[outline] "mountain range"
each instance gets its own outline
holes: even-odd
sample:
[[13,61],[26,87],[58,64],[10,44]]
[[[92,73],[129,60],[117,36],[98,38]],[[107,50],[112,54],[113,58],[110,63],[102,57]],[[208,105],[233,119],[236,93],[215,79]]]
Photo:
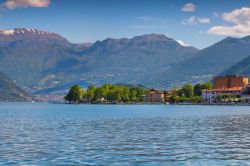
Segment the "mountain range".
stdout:
[[[199,82],[212,80],[213,77],[217,75],[233,74],[238,72],[231,73],[228,68],[232,67],[234,70],[234,65],[242,61],[243,64],[245,60],[250,54],[250,36],[242,38],[236,38],[228,37],[218,42],[211,46],[197,52],[196,52],[194,56],[184,61],[182,61],[176,64],[168,70],[164,71],[158,78],[163,78],[159,80],[165,85],[167,84],[171,85],[173,84],[180,85],[187,82],[191,83],[195,83]],[[162,77],[164,76],[168,76],[168,80]],[[246,71],[249,75],[250,71]],[[239,74],[243,74],[240,71]]]
[[71,43],[66,39],[55,33],[26,28],[18,28],[11,30],[0,30],[0,71],[4,72],[8,77],[29,93],[38,94],[59,93],[63,93],[72,85],[77,83],[85,87],[91,83],[98,85],[105,83],[141,84],[150,87],[165,89],[176,86],[180,86],[187,82],[192,83],[201,82],[211,80],[213,76],[220,74],[227,70],[232,66],[243,61],[249,56],[250,50],[250,36],[242,38],[227,38],[218,42],[211,46],[201,50],[191,47],[183,46],[173,39],[161,34],[148,34],[134,37],[129,39],[125,38],[118,39],[108,38],[102,41],[97,41],[94,43],[85,43],[77,44]]

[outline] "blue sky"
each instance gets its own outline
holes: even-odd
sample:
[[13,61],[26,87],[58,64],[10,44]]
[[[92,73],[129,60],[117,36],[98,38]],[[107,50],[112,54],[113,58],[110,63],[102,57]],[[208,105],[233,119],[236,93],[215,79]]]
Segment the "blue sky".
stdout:
[[97,40],[102,40],[108,37],[116,38],[127,37],[151,33],[155,33],[164,34],[181,42],[200,48],[206,47],[222,39],[226,36],[242,37],[250,34],[250,0],[194,0],[190,1],[182,0],[0,0],[1,5],[0,12],[1,16],[0,21],[0,29],[10,29],[18,27],[36,28],[42,30],[55,32],[65,37],[70,41],[75,43],[86,42],[94,42]]

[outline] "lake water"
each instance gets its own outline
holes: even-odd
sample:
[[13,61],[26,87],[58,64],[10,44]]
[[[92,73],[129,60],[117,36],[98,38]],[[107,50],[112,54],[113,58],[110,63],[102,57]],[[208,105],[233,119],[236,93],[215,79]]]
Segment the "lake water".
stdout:
[[210,165],[250,165],[250,107],[246,106],[185,106],[163,105],[72,105],[37,103],[0,103],[0,165],[109,165]]

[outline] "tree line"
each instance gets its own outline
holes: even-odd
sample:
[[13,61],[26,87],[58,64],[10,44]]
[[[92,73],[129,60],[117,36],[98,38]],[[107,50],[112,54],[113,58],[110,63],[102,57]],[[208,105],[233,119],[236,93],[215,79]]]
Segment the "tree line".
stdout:
[[212,89],[213,85],[211,82],[207,82],[203,84],[201,83],[199,83],[194,86],[192,84],[188,84],[184,85],[181,89],[178,89],[171,91],[171,98],[170,96],[169,101],[173,103],[186,102],[198,103],[202,101],[201,100],[202,90],[207,89]]
[[78,85],[75,85],[71,87],[68,93],[64,98],[64,99],[70,103],[89,102],[97,102],[101,100],[104,100],[108,102],[141,102],[142,100],[142,95],[144,95],[149,91],[146,88],[130,86],[122,85],[104,84],[103,86],[99,87],[94,87],[93,85],[89,85],[87,89],[86,90],[82,88]]
[[[143,100],[142,96],[147,94],[151,91],[154,91],[154,89],[150,90],[146,88],[131,86],[123,85],[103,84],[105,85],[98,87],[91,85],[90,84],[86,90],[82,88],[78,85],[75,85],[71,87],[68,94],[63,98],[70,103],[77,103],[81,102],[86,103],[93,103],[102,101],[114,103],[113,102],[121,103],[119,102],[142,102]],[[203,84],[199,83],[194,86],[191,84],[186,84],[181,88],[168,91],[164,91],[164,100],[173,103],[189,102],[193,103],[197,103],[201,102],[202,90],[207,89],[212,89],[213,85],[210,81]]]

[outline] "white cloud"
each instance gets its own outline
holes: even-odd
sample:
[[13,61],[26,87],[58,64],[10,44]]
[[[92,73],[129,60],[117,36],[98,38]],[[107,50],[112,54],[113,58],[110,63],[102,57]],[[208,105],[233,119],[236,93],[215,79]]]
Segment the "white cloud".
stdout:
[[26,8],[27,7],[48,7],[50,3],[50,0],[7,0],[6,2],[1,5],[1,6],[6,8],[9,9],[13,9],[22,7]]
[[210,23],[210,19],[208,18],[197,18],[198,22],[202,24],[209,24]]
[[181,40],[177,40],[177,42],[181,45],[186,47],[187,46],[191,46],[189,44]]
[[185,25],[194,25],[199,23],[202,24],[209,24],[210,23],[210,19],[209,18],[205,18],[204,16],[204,18],[200,18],[195,16],[191,16],[191,17],[184,19],[181,23]]
[[196,6],[192,3],[188,3],[186,4],[182,7],[181,11],[186,12],[194,12],[196,10]]
[[209,34],[225,36],[245,36],[250,34],[250,8],[245,7],[241,7],[243,8],[233,10],[232,12],[226,13],[225,13],[222,15],[222,19],[226,22],[232,23],[235,25],[229,26],[217,26],[211,27],[208,31]]
[[223,20],[227,21],[228,22],[232,22],[236,24],[250,24],[250,8],[244,7],[240,9],[237,9],[229,13],[224,13],[222,16]]
[[193,25],[197,24],[196,17],[194,16],[190,16],[192,17],[187,18],[182,21],[182,24],[187,25]]

